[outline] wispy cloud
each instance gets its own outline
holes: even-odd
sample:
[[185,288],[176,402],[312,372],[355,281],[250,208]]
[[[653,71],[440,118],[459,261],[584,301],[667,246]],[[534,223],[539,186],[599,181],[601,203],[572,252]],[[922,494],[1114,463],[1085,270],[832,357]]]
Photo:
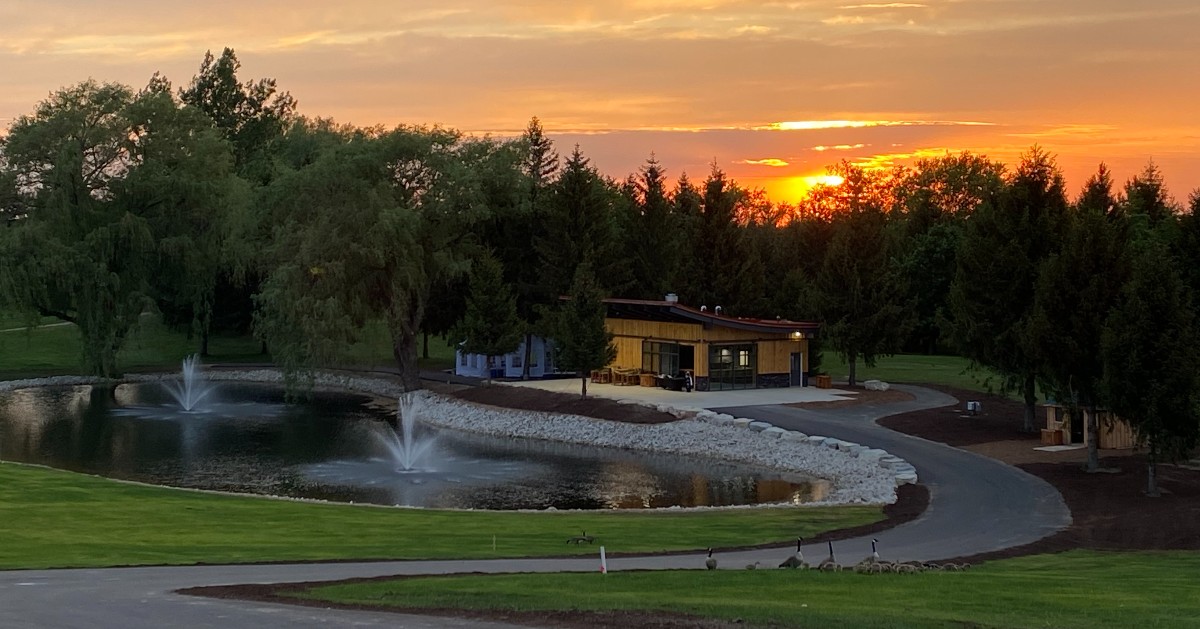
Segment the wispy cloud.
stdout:
[[856,165],[869,170],[876,169],[887,169],[895,166],[902,162],[939,157],[951,153],[959,152],[959,149],[955,149],[943,147],[935,148],[918,148],[908,152],[901,152],[878,154],[857,158],[851,161]]
[[763,159],[745,159],[736,161],[736,163],[751,165],[757,165],[775,167],[781,167],[788,166],[790,162],[777,158],[765,158]]
[[853,150],[865,147],[866,145],[862,143],[856,144],[842,144],[827,146],[829,145],[821,145],[813,146],[811,150],[819,152],[823,152],[833,150],[840,151],[849,150]]
[[1053,127],[1042,130],[1008,133],[1012,137],[1016,137],[1037,139],[1070,137],[1095,136],[1115,131],[1118,127],[1108,124],[1067,124]]
[[803,121],[790,121],[774,122],[764,126],[754,127],[755,130],[788,131],[841,129],[851,129],[877,127],[961,126],[992,126],[996,123],[976,121],[917,120],[805,120]]
[[890,3],[874,3],[851,5],[844,5],[837,8],[845,10],[870,9],[896,9],[919,8],[925,8],[929,5],[916,3],[894,2]]

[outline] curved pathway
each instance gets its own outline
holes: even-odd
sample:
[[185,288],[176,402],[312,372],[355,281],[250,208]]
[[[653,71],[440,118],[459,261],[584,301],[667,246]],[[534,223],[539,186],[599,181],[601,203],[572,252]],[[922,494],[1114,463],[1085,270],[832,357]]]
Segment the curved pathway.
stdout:
[[[155,627],[172,626],[237,628],[282,627],[450,627],[494,629],[513,625],[461,619],[344,611],[190,597],[171,593],[177,589],[205,585],[332,580],[355,577],[469,572],[598,571],[598,558],[472,561],[435,561],[49,570],[0,572],[0,625],[7,628],[42,627]],[[1058,493],[1045,482],[1020,470],[968,452],[892,431],[876,425],[874,420],[887,415],[954,404],[952,397],[921,387],[899,386],[916,398],[909,402],[812,411],[783,406],[755,406],[719,410],[770,422],[778,426],[880,447],[908,460],[931,491],[931,506],[919,519],[877,534],[884,558],[935,560],[987,551],[1031,542],[1070,524],[1069,512]],[[610,570],[682,568],[700,568],[704,558],[698,554],[609,559]],[[739,568],[756,560],[773,567],[787,555],[786,549],[768,549],[720,554],[721,567]],[[841,562],[853,563],[870,552],[870,537],[835,543]],[[805,547],[806,557],[816,561],[828,554],[824,547]]]
[[[974,453],[887,429],[875,423],[876,419],[895,414],[956,404],[955,397],[921,387],[901,385],[894,387],[914,395],[910,402],[882,405],[867,404],[817,411],[785,406],[768,406],[715,409],[729,414],[766,421],[785,429],[837,438],[882,449],[905,459],[917,469],[919,482],[930,489],[930,507],[918,519],[873,535],[880,540],[882,557],[898,560],[935,560],[970,555],[1026,544],[1054,533],[1070,524],[1070,513],[1057,490],[1048,483],[1017,468]],[[842,563],[853,563],[870,554],[871,536],[834,543]],[[828,549],[814,547],[805,557],[825,558]]]

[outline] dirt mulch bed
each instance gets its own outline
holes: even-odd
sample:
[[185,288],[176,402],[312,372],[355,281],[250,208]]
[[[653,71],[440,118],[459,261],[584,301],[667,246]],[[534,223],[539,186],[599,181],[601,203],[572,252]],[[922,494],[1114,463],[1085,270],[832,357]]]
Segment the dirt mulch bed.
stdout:
[[864,404],[880,404],[910,401],[915,398],[910,394],[897,389],[890,389],[886,391],[878,391],[870,390],[860,387],[854,387],[855,395],[846,399],[833,401],[805,402],[790,404],[785,406],[814,410],[842,408]]
[[466,401],[514,409],[578,415],[614,421],[641,424],[651,424],[671,422],[678,419],[672,415],[640,404],[622,404],[609,398],[591,397],[583,399],[579,395],[546,391],[531,387],[494,385],[477,387],[454,387],[447,394]]
[[1087,474],[1082,468],[1087,456],[1086,448],[1052,453],[1033,450],[1041,443],[1038,436],[1022,432],[1024,412],[1021,402],[970,392],[946,390],[960,399],[980,400],[983,410],[978,416],[965,416],[960,405],[913,412],[881,419],[879,423],[894,430],[953,445],[1012,464],[1049,482],[1061,493],[1072,514],[1073,524],[1059,533],[1025,546],[964,558],[970,562],[1081,548],[1104,550],[1200,550],[1200,472],[1173,466],[1159,465],[1159,483],[1163,496],[1155,499],[1145,495],[1146,456],[1133,450],[1102,451],[1101,466],[1110,473]]
[[[1038,433],[1024,433],[1024,405],[1020,402],[995,395],[967,391],[953,388],[922,385],[939,390],[955,397],[961,401],[979,401],[982,410],[974,416],[966,412],[964,402],[952,406],[900,414],[880,419],[878,424],[893,430],[958,447],[1011,440],[1035,443],[1040,437]],[[1044,417],[1035,417],[1035,423],[1044,422]]]

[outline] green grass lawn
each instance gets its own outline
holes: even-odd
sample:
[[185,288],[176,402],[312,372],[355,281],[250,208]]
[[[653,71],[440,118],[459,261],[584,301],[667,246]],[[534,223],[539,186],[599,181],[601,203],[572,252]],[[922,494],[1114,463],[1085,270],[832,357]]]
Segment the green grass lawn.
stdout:
[[[991,376],[993,390],[999,385],[990,371],[981,369],[971,369],[969,360],[955,356],[901,354],[878,359],[875,368],[867,368],[860,360],[857,365],[857,380],[861,382],[871,378],[889,382],[925,384],[937,384],[984,392],[988,392],[987,381]],[[821,369],[833,377],[834,381],[845,381],[848,377],[848,365],[835,351],[825,350],[822,355]]]
[[1055,555],[1041,555],[989,563],[961,573],[938,572],[913,575],[867,575],[776,570],[635,572],[441,577],[323,586],[293,595],[327,601],[408,607],[515,610],[649,610],[687,613],[711,618],[798,627],[914,628],[989,627],[993,628],[1138,629],[1195,627],[1200,614],[1200,597],[1195,594],[1195,576],[1200,573],[1200,553],[1105,553],[1074,551]]
[[586,531],[613,552],[646,552],[760,544],[878,521],[883,515],[879,507],[774,508],[692,512],[573,512],[539,513],[448,511],[326,504],[211,494],[130,484],[38,467],[0,462],[0,568],[25,568],[350,559],[492,558],[596,553],[597,547],[566,545],[566,538]]
[[[0,325],[6,320],[13,325],[0,326],[0,338],[0,380],[82,373],[79,330],[74,325],[56,325],[31,329],[11,329],[25,325],[21,319],[10,313],[0,312]],[[181,359],[199,350],[198,337],[188,338],[187,333],[164,326],[158,316],[145,316],[131,333],[118,357],[118,364],[125,371],[177,370]],[[388,332],[382,324],[368,326],[361,341],[347,349],[343,365],[361,368],[395,368]],[[271,362],[270,356],[261,354],[261,343],[250,336],[213,335],[210,340],[208,363],[240,363]],[[453,365],[453,351],[440,337],[429,340],[430,359],[419,361],[424,369],[444,369]],[[58,322],[47,317],[46,323]]]

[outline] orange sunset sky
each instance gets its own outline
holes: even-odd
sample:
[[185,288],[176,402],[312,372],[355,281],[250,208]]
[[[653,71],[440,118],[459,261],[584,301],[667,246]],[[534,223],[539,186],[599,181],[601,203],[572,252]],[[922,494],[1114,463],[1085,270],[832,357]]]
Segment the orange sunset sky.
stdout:
[[242,63],[241,78],[273,77],[299,100],[301,113],[361,125],[440,124],[479,134],[516,135],[535,114],[565,155],[576,142],[602,172],[621,179],[654,152],[673,180],[683,171],[702,180],[713,161],[741,184],[766,189],[775,200],[795,201],[809,178],[840,159],[872,164],[910,163],[914,158],[967,149],[1009,163],[1036,142],[1057,155],[1073,195],[1103,159],[1121,184],[1153,158],[1175,198],[1183,202],[1200,181],[1200,3],[1193,0],[919,0],[911,2],[859,2],[852,0],[737,1],[635,0],[602,2],[455,0],[426,1],[188,0],[0,0],[0,128],[33,109],[50,91],[91,77],[141,86],[157,70],[181,86],[195,73],[206,50],[234,47]]

